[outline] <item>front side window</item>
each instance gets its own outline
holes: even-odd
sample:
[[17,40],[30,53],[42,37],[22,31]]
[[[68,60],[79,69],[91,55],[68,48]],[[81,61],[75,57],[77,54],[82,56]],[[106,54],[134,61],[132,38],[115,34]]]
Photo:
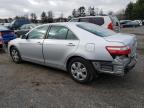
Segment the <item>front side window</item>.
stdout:
[[66,27],[60,26],[52,26],[48,34],[48,39],[62,39],[60,40],[66,39],[67,33],[68,33],[68,29]]
[[48,26],[41,26],[31,31],[28,35],[28,39],[43,39],[46,34],[47,30],[48,30]]

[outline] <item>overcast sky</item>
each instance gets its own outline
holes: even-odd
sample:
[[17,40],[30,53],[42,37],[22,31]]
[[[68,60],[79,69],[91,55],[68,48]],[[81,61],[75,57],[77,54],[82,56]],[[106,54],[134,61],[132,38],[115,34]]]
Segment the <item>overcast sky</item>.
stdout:
[[76,9],[81,6],[85,6],[87,9],[89,6],[93,6],[97,8],[102,8],[105,13],[109,12],[107,11],[112,11],[116,12],[121,9],[124,9],[129,2],[132,1],[136,1],[134,0],[0,0],[0,18],[15,17],[13,16],[19,15],[30,14],[32,12],[36,13],[39,17],[43,10],[44,11],[48,12],[47,11],[51,10],[55,13],[54,14],[55,17],[59,17],[63,12],[64,16],[69,16],[74,8],[76,8]]

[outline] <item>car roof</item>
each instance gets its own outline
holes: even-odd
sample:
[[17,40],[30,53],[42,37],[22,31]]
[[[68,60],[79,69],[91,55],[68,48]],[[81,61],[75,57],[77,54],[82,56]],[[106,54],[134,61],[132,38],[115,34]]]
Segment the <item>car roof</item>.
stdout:
[[91,18],[104,17],[110,17],[107,15],[103,15],[105,16],[90,16],[82,17],[72,18],[72,19],[85,18]]
[[39,26],[48,25],[55,25],[68,26],[75,25],[83,23],[87,23],[85,22],[60,22],[58,23],[51,23],[39,25]]

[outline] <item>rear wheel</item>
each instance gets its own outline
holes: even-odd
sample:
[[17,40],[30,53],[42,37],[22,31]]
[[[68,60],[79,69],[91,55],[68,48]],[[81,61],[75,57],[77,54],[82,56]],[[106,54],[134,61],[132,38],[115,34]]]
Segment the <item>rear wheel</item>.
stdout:
[[21,63],[22,61],[20,54],[17,48],[16,47],[12,47],[10,50],[11,57],[14,62],[17,63]]
[[71,60],[68,65],[68,70],[70,73],[72,78],[76,81],[80,83],[87,83],[92,81],[94,77],[94,70],[91,64],[92,63],[88,63],[90,62],[82,58],[75,58]]

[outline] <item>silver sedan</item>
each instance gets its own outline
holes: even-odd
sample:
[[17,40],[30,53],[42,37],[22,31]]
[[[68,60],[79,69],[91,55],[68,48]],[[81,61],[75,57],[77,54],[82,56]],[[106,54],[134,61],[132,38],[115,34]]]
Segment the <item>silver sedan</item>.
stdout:
[[92,79],[100,73],[106,73],[123,76],[127,72],[135,66],[136,62],[136,50],[137,44],[136,37],[133,35],[116,33],[112,31],[93,24],[87,23],[81,23],[79,22],[75,23],[70,22],[66,23],[61,23],[47,24],[39,26],[35,28],[25,35],[21,36],[21,38],[18,38],[9,42],[8,49],[12,58],[15,63],[20,63],[24,60],[43,65],[57,68],[68,71],[74,80],[80,83],[86,83],[92,81]]

